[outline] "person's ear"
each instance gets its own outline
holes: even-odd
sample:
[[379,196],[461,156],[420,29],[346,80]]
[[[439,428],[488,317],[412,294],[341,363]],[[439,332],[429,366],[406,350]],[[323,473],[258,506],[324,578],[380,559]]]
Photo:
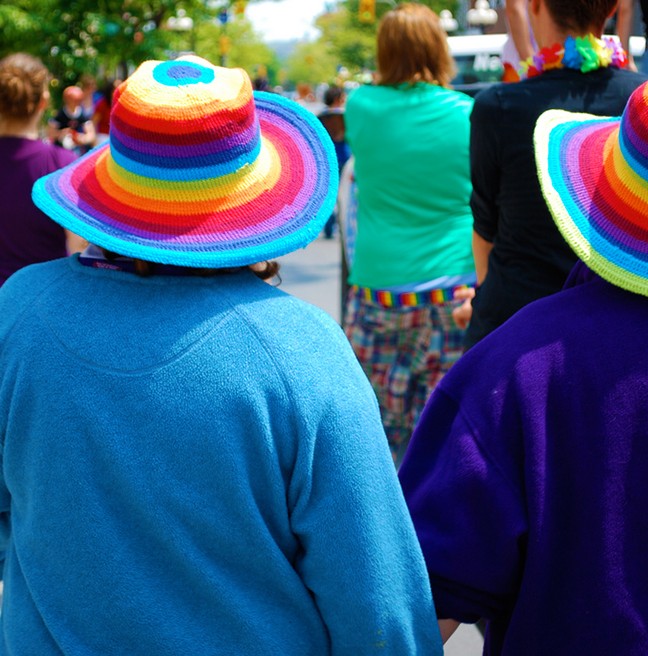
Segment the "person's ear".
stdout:
[[43,93],[37,107],[37,112],[44,112],[50,104],[51,96],[49,91],[50,90],[46,88]]
[[539,14],[541,1],[543,0],[529,0],[529,11],[533,16],[537,16]]

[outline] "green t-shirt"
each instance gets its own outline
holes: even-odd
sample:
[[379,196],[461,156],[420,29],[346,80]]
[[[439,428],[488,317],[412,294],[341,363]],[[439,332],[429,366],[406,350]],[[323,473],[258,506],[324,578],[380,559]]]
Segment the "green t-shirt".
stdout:
[[358,227],[353,264],[349,282],[377,289],[430,281],[440,277],[470,274],[474,269],[471,247],[472,219],[469,201],[471,191],[469,161],[469,118],[474,101],[467,95],[435,85],[420,83],[413,86],[364,86],[351,93],[345,113],[346,136],[355,157],[355,176],[358,187]]

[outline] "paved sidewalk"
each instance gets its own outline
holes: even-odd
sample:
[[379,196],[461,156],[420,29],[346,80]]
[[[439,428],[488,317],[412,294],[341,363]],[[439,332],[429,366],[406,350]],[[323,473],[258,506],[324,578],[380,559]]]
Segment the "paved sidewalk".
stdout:
[[483,638],[475,625],[461,625],[446,644],[444,651],[445,656],[481,656],[483,648]]
[[330,239],[325,239],[321,236],[305,248],[278,259],[281,265],[280,274],[282,281],[279,288],[297,297],[307,301],[325,310],[339,323],[341,312],[340,289],[340,243],[337,235]]

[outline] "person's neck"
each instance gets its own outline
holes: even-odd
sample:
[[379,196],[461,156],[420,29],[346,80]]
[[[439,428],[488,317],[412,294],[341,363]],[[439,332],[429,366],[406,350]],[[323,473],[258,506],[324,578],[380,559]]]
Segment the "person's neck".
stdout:
[[10,137],[23,138],[33,140],[39,139],[38,120],[20,121],[0,118],[0,137]]
[[538,30],[538,34],[534,33],[537,42],[540,49],[558,44],[563,44],[570,36],[574,38],[584,37],[590,34],[597,38],[601,39],[603,31],[602,28],[593,26],[588,30],[583,33],[576,33],[572,31],[566,31],[561,29],[551,21],[544,25],[542,30]]

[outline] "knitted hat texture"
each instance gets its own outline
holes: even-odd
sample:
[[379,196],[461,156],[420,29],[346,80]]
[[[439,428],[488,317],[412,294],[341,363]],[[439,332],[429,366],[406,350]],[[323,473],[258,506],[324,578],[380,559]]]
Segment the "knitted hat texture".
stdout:
[[305,246],[316,237],[333,210],[337,195],[338,175],[333,144],[316,117],[296,103],[274,94],[253,91],[248,75],[240,69],[219,68],[198,57],[190,56],[171,61],[145,61],[115,92],[112,104],[109,141],[66,167],[35,182],[33,201],[54,220],[92,243],[119,254],[165,264],[212,268],[245,265],[274,258]]
[[606,118],[551,109],[541,115],[537,122],[534,135],[536,159],[541,187],[555,222],[566,240],[579,257],[591,269],[609,282],[632,292],[648,296],[648,83],[644,83],[630,97],[622,117]]

